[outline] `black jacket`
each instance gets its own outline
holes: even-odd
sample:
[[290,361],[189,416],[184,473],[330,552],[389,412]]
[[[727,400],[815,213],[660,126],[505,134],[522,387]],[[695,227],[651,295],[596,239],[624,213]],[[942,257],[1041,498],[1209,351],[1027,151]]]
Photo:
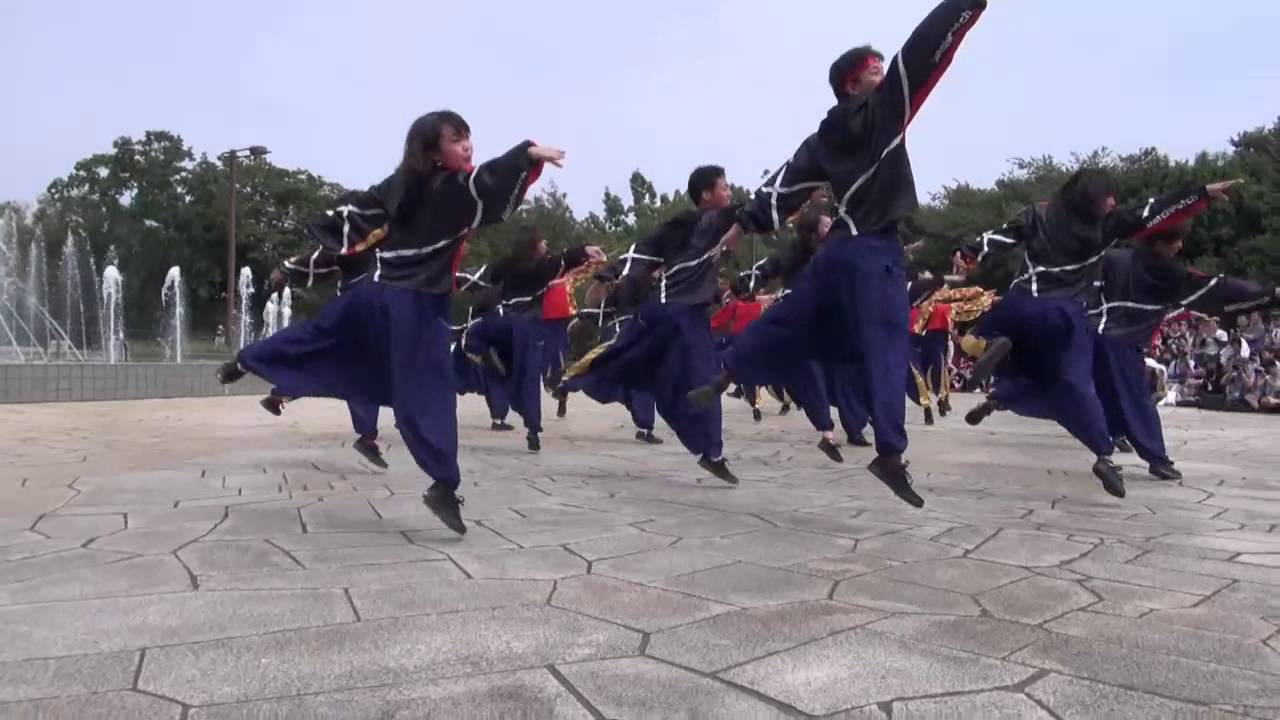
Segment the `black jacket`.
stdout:
[[568,249],[561,253],[549,254],[538,260],[524,261],[510,257],[474,270],[461,271],[456,274],[458,290],[478,295],[477,303],[473,307],[478,314],[495,310],[502,314],[533,315],[540,317],[544,295],[552,282],[567,272],[585,264],[589,258],[584,245]]
[[1023,245],[1026,254],[1023,271],[1012,283],[1010,290],[1041,297],[1078,299],[1085,303],[1098,275],[1099,266],[1106,251],[1120,240],[1143,237],[1162,228],[1174,225],[1203,211],[1208,206],[1208,195],[1204,186],[1191,185],[1133,207],[1114,210],[1096,225],[1082,220],[1057,203],[1047,202],[1027,207],[1003,227],[986,233],[962,247],[961,253],[974,264],[994,255]]
[[783,289],[790,289],[803,270],[807,267],[818,251],[814,245],[795,238],[789,245],[753,265],[751,269],[740,274],[740,277],[746,280],[748,289],[753,292],[767,287],[776,280]]
[[363,252],[350,255],[340,255],[317,245],[311,252],[283,260],[281,269],[290,284],[296,287],[311,288],[317,280],[337,279],[337,291],[340,295],[371,277],[375,266],[375,257],[373,252]]
[[1177,261],[1162,258],[1144,244],[1133,248],[1109,250],[1103,258],[1100,285],[1089,302],[1090,323],[1102,334],[1141,347],[1149,345],[1155,331],[1170,312],[1185,308],[1213,316],[1237,313],[1273,304],[1277,290],[1274,285],[1265,285],[1222,275],[1212,276],[1201,273]]
[[747,232],[768,233],[780,229],[788,217],[801,209],[815,190],[829,183],[839,206],[832,234],[856,235],[893,229],[897,222],[910,216],[919,205],[905,139],[906,130],[949,65],[964,36],[972,28],[987,5],[986,0],[944,0],[923,20],[885,69],[886,77],[874,94],[846,98],[831,109],[814,134],[806,138],[790,160],[774,173],[744,209],[741,222]]
[[309,234],[322,247],[341,256],[375,251],[375,279],[391,285],[435,293],[449,293],[453,291],[454,271],[464,239],[478,227],[503,221],[522,203],[525,194],[541,172],[542,164],[533,161],[527,152],[532,143],[526,142],[468,172],[439,172],[426,176],[400,170],[367,191],[344,194],[341,205],[309,229]]
[[[739,208],[732,207],[721,210],[693,210],[679,214],[637,243],[623,256],[622,285],[620,289],[629,304],[636,304],[641,296],[663,303],[697,305],[710,305],[718,299],[720,242],[736,221]],[[650,280],[654,270],[660,267],[661,271],[650,292]]]

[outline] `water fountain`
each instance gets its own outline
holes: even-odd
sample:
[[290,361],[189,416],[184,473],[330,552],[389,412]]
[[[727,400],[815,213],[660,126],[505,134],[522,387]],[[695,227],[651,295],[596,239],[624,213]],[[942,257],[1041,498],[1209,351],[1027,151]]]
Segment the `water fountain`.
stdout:
[[[89,265],[91,282],[93,283],[92,308],[93,315],[96,319],[98,333],[97,337],[98,345],[104,357],[106,353],[106,341],[104,317],[102,306],[103,293],[102,291],[101,276],[98,271],[95,259],[91,248],[86,248]],[[114,248],[111,249],[109,256],[114,254]]]
[[74,338],[78,335],[81,350],[87,350],[89,346],[87,325],[85,319],[85,306],[82,288],[83,282],[80,269],[78,248],[73,235],[68,232],[63,251],[61,269],[63,289],[64,328],[69,336]]
[[279,327],[279,293],[272,293],[268,298],[264,306],[263,315],[263,326],[261,337],[266,338],[278,331]]
[[165,310],[165,325],[163,335],[166,351],[166,359],[172,359],[177,362],[183,362],[183,341],[186,313],[180,267],[174,266],[169,269],[164,282],[161,295],[162,304]]
[[124,336],[124,322],[122,277],[116,265],[116,260],[113,253],[107,257],[107,265],[104,269],[101,280],[102,294],[102,311],[104,330],[104,354],[108,363],[116,363],[125,359]]
[[29,244],[27,254],[27,279],[24,290],[24,301],[27,306],[27,323],[33,344],[37,345],[41,348],[48,348],[50,344],[50,329],[47,319],[40,313],[40,309],[45,308],[48,288],[47,259],[43,234],[38,229]]
[[240,271],[238,282],[239,310],[239,323],[237,343],[238,349],[242,349],[253,341],[253,323],[250,311],[253,292],[253,271],[247,266],[243,266]]

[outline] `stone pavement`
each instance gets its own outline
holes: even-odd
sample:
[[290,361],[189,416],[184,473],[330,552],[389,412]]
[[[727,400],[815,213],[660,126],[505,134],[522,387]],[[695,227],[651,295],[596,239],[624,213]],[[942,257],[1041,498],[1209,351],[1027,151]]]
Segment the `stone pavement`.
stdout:
[[1176,411],[1165,414],[1173,453],[1189,479],[1180,484],[1151,482],[1130,459],[1130,498],[1117,502],[1088,474],[1091,458],[1052,426],[999,415],[975,430],[953,415],[934,427],[912,426],[912,468],[928,506],[919,512],[897,501],[862,469],[871,453],[846,447],[846,466],[822,459],[801,417],[771,417],[755,426],[741,403],[727,406],[729,459],[745,480],[736,490],[705,479],[673,441],[656,450],[634,443],[622,410],[574,399],[568,420],[550,418],[542,455],[525,453],[521,433],[490,434],[481,403],[469,398],[461,409],[468,536],[461,541],[439,527],[418,502],[424,484],[385,417],[392,471],[375,473],[350,450],[345,407],[328,401],[300,401],[275,420],[246,398],[0,407],[0,718],[261,718],[506,717],[1175,718],[1280,717],[1280,454],[1274,418]]

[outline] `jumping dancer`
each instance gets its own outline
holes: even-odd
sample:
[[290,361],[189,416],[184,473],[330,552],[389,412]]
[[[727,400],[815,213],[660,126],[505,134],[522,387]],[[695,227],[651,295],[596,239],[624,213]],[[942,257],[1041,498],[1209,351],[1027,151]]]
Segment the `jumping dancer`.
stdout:
[[606,255],[596,246],[580,246],[552,255],[548,253],[546,240],[537,229],[532,229],[512,254],[479,273],[481,283],[496,295],[492,310],[468,330],[464,350],[473,357],[479,357],[492,364],[506,380],[511,406],[523,420],[527,433],[526,440],[529,451],[540,452],[542,382],[545,359],[545,332],[542,321],[544,295],[555,280],[590,261],[603,262]]
[[813,190],[829,182],[838,200],[838,218],[820,252],[795,284],[789,298],[751,327],[729,353],[726,373],[715,383],[699,390],[696,396],[703,403],[717,397],[732,379],[757,384],[783,369],[814,360],[857,365],[861,376],[858,386],[872,418],[878,456],[867,468],[900,498],[918,508],[925,502],[913,489],[903,454],[907,447],[904,389],[908,370],[908,308],[903,246],[897,227],[919,207],[905,141],[906,130],[949,65],[957,49],[986,6],[986,0],[948,0],[938,5],[914,32],[886,70],[882,54],[867,46],[846,51],[831,66],[828,79],[837,101],[819,127],[754,197],[726,242],[743,232],[770,233],[806,202]]
[[[703,404],[691,403],[687,396],[694,388],[714,380],[719,369],[707,311],[718,295],[718,261],[725,246],[722,240],[735,221],[737,209],[731,206],[731,193],[722,167],[704,165],[692,171],[687,190],[697,208],[674,217],[635,245],[623,258],[628,260],[619,289],[625,305],[642,292],[650,298],[638,308],[635,321],[602,351],[575,366],[576,373],[566,373],[565,390],[574,391],[598,377],[609,384],[647,392],[653,395],[658,413],[674,431],[685,448],[698,457],[699,466],[722,481],[738,485],[723,456],[720,395]],[[655,286],[651,279],[654,271],[659,271]]]
[[421,116],[409,129],[402,163],[390,177],[368,191],[346,195],[344,203],[316,228],[315,236],[327,249],[345,255],[377,250],[375,277],[327,305],[316,318],[292,326],[239,352],[237,360],[221,366],[218,379],[230,384],[249,372],[268,380],[288,396],[334,397],[392,407],[405,446],[434,484],[423,495],[424,504],[448,527],[461,535],[467,531],[460,512],[456,401],[449,354],[450,330],[447,320],[459,252],[466,238],[479,226],[504,221],[518,205],[546,162],[559,166],[565,154],[558,149],[526,142],[473,170],[470,128],[456,112],[440,111]]
[[933,397],[937,398],[938,414],[944,416],[950,408],[942,404],[946,397],[943,386],[946,380],[945,363],[947,344],[950,339],[949,326],[944,325],[941,333],[929,334],[927,327],[932,321],[932,314],[947,306],[931,306],[928,316],[922,313],[921,308],[936,293],[944,287],[944,281],[924,271],[908,284],[910,347],[910,374],[907,384],[907,397],[923,409],[925,425],[934,425]]
[[1222,196],[1232,183],[1189,187],[1128,209],[1117,208],[1114,180],[1103,170],[1083,168],[1071,176],[1051,201],[1026,208],[1013,221],[965,246],[960,253],[968,268],[998,252],[1025,245],[1027,272],[1016,278],[1006,296],[981,319],[973,334],[989,342],[974,366],[971,384],[983,384],[999,366],[997,381],[989,398],[966,414],[966,422],[975,426],[997,409],[1008,409],[1025,416],[1054,420],[1096,455],[1092,470],[1108,493],[1123,498],[1126,492],[1121,470],[1111,459],[1116,447],[1094,385],[1093,368],[1096,334],[1090,329],[1085,307],[1106,250],[1119,240],[1145,236],[1203,211],[1210,196]]
[[659,445],[665,442],[654,433],[656,414],[655,400],[650,393],[611,382],[611,378],[601,373],[582,375],[593,359],[624,335],[630,335],[636,322],[637,301],[643,300],[643,293],[633,288],[629,298],[620,298],[618,280],[623,273],[626,261],[620,260],[593,274],[596,284],[587,292],[586,307],[579,309],[579,320],[599,329],[598,344],[577,363],[566,370],[565,378],[581,377],[572,383],[563,383],[554,393],[560,403],[565,403],[571,386],[601,404],[620,403],[628,410],[636,429],[634,439],[645,444]]
[[[279,268],[272,273],[271,280],[274,286],[290,285],[295,287],[312,288],[316,280],[337,276],[336,292],[338,296],[351,292],[359,283],[367,282],[374,269],[373,256],[370,252],[351,255],[339,255],[318,246],[312,252],[286,259]],[[356,436],[352,448],[374,466],[384,469],[389,467],[377,442],[379,406],[363,400],[347,400],[347,406]],[[274,387],[270,394],[259,402],[271,415],[282,416],[285,404],[299,398],[284,395]]]
[[506,421],[510,408],[510,398],[505,377],[500,374],[495,366],[482,358],[469,355],[466,350],[468,332],[480,321],[480,316],[493,309],[484,305],[496,303],[496,298],[482,278],[487,266],[482,266],[476,271],[459,271],[455,276],[457,292],[472,295],[466,322],[461,326],[452,327],[454,342],[452,351],[456,391],[458,395],[475,394],[484,396],[490,415],[492,432],[509,432],[515,429]]
[[[717,347],[720,352],[727,350],[732,344],[734,338],[742,333],[749,325],[760,317],[764,309],[764,304],[750,286],[740,278],[730,284],[729,299],[711,318],[712,333],[718,336]],[[740,386],[741,398],[751,407],[754,421],[758,423],[762,421],[763,416],[759,406],[759,388],[752,386]]]
[[1192,225],[1189,221],[1153,232],[1132,248],[1109,250],[1102,262],[1102,283],[1090,306],[1089,319],[1098,332],[1094,370],[1095,383],[1112,435],[1127,437],[1140,458],[1148,463],[1150,475],[1163,480],[1178,480],[1183,477],[1167,454],[1158,411],[1151,398],[1144,372],[1144,351],[1167,314],[1183,308],[1213,316],[1238,313],[1273,304],[1277,298],[1277,288],[1223,275],[1211,276],[1198,272],[1175,260]]

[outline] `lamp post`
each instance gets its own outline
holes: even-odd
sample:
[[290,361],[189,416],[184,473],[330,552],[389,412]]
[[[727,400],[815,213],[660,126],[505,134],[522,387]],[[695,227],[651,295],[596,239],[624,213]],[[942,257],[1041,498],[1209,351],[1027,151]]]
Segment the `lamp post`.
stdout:
[[236,200],[238,159],[243,157],[262,158],[271,152],[264,146],[256,145],[250,147],[228,150],[217,157],[227,162],[229,170],[229,190],[227,251],[226,310],[225,334],[228,339],[228,346],[231,346],[231,334],[234,326],[236,279]]

